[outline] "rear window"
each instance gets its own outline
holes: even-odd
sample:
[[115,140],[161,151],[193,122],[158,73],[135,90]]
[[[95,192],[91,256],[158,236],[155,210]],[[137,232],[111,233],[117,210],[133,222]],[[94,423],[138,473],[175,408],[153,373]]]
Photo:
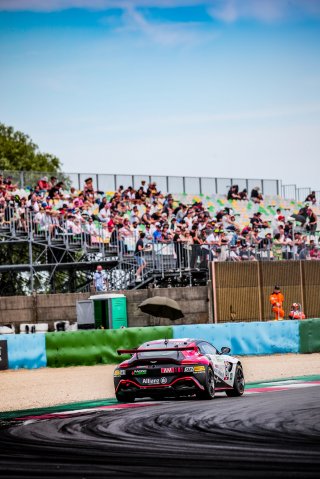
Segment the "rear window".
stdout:
[[[161,350],[157,351],[152,351],[148,352],[138,353],[138,357],[141,358],[152,358],[157,357],[166,358],[178,358],[181,354],[178,350],[177,352],[173,351],[164,351],[166,350],[160,351]],[[159,343],[153,344],[146,343],[140,346],[141,349],[163,349],[167,347],[170,348],[185,346],[188,345],[184,342],[168,342],[167,345],[163,343]]]

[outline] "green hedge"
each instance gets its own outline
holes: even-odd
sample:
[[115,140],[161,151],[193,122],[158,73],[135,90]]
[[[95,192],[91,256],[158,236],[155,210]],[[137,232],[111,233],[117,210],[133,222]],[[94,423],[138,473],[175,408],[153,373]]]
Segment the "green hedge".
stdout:
[[108,364],[116,364],[122,360],[129,356],[118,356],[117,349],[127,349],[134,348],[147,341],[166,338],[171,339],[173,335],[172,327],[155,327],[130,328],[111,330],[85,330],[73,332],[66,332],[50,333],[46,334],[47,367],[61,367],[81,365]]
[[309,353],[320,352],[320,318],[316,319],[301,320],[299,325],[300,345],[300,353]]

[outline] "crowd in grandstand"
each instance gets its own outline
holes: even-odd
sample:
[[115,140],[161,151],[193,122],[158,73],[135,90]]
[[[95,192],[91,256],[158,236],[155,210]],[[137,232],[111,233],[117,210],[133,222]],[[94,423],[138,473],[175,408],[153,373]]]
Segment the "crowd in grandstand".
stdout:
[[[18,184],[13,184],[12,178],[0,176],[0,224],[4,225],[13,222],[20,231],[44,232],[53,238],[60,234],[81,235],[89,246],[100,241],[122,244],[122,253],[133,253],[141,232],[145,243],[173,244],[176,249],[196,252],[191,257],[191,267],[195,266],[196,260],[201,256],[214,260],[246,261],[260,259],[280,260],[285,259],[303,259],[320,260],[320,255],[317,228],[317,216],[313,209],[317,201],[314,192],[310,193],[298,211],[288,213],[278,208],[272,219],[264,217],[258,208],[263,203],[264,199],[259,188],[253,188],[249,196],[247,190],[240,191],[236,184],[232,186],[226,196],[226,202],[221,208],[210,211],[201,199],[188,203],[175,199],[174,194],[162,194],[154,182],[147,184],[144,180],[138,188],[120,186],[117,191],[106,194],[95,190],[91,177],[85,180],[81,191],[68,187],[55,176],[40,178],[37,184],[28,189],[20,189]],[[234,212],[233,202],[250,202],[254,205],[251,216],[245,224]]]

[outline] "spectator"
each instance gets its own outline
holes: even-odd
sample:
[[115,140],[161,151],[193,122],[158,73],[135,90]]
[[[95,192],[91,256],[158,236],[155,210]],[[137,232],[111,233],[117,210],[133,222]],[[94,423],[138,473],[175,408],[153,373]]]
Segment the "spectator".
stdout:
[[90,247],[92,244],[92,242],[93,238],[99,235],[99,232],[92,218],[91,217],[85,222],[84,227],[84,237],[86,242]]
[[240,195],[240,199],[244,201],[247,200],[248,200],[248,196],[247,189],[243,189],[239,194]]
[[156,243],[161,242],[162,242],[163,237],[162,239],[161,222],[160,224],[159,222],[155,224],[156,228],[156,229],[153,234],[153,239]]
[[141,282],[142,278],[141,277],[146,266],[146,262],[144,256],[143,258],[144,247],[144,243],[145,233],[141,231],[140,236],[140,237],[137,241],[135,248],[134,256],[136,260],[138,267],[137,271],[136,272],[136,280],[137,282]]
[[7,191],[13,191],[17,189],[18,185],[13,183],[12,180],[13,179],[12,176],[8,176],[3,182]]
[[140,223],[140,218],[139,211],[137,205],[134,205],[132,211],[130,219],[131,223],[137,222],[135,223]]
[[320,251],[318,247],[316,245],[314,241],[315,240],[310,240],[310,247],[309,251],[310,259],[313,260],[320,260]]
[[241,196],[238,191],[238,185],[235,185],[231,186],[228,192],[227,197],[228,200],[240,200],[242,199]]
[[245,261],[251,261],[255,260],[255,257],[250,249],[247,244],[242,244],[239,252],[239,256],[240,260]]
[[281,208],[279,208],[276,210],[276,214],[274,218],[276,223],[276,226],[282,225],[282,227],[285,223],[285,217],[282,213]]
[[64,186],[63,182],[59,182],[52,186],[48,192],[48,197],[52,199],[55,198],[60,199],[61,191],[63,186]]
[[289,318],[290,319],[297,319],[301,320],[302,319],[306,319],[306,317],[305,315],[301,309],[301,305],[297,303],[293,303],[290,309]]
[[84,196],[93,195],[94,193],[93,181],[92,177],[90,177],[86,179],[85,178],[83,192]]
[[230,261],[237,262],[241,262],[242,258],[239,256],[237,246],[235,245],[231,246],[230,245],[229,253],[229,257]]
[[261,193],[260,192],[260,187],[256,186],[258,187],[253,188],[251,192],[251,200],[255,203],[261,203],[262,200],[263,202],[263,197]]
[[99,203],[99,211],[100,213],[101,209],[105,207],[107,203],[107,198],[108,197],[104,196]]
[[261,239],[258,246],[259,254],[259,259],[262,260],[268,260],[271,258],[272,246],[272,238],[271,233],[266,233],[265,237]]
[[306,226],[306,230],[313,234],[316,232],[317,228],[317,217],[310,207],[307,210],[307,220],[308,222]]
[[95,291],[97,292],[101,292],[105,290],[106,289],[107,281],[106,273],[103,270],[102,266],[100,265],[98,265],[94,274],[93,278]]
[[281,240],[281,236],[280,233],[276,233],[273,240],[272,248],[273,258],[277,261],[282,260],[282,249],[283,245]]
[[47,191],[49,189],[49,185],[48,178],[45,176],[44,175],[37,183],[37,185],[41,191]]
[[49,190],[55,186],[57,182],[57,177],[53,176],[51,176],[50,179],[48,186],[48,190]]
[[105,203],[103,206],[100,210],[98,216],[99,221],[102,223],[108,223],[111,217],[111,213],[109,204]]
[[250,222],[252,226],[252,228],[256,229],[261,228],[265,225],[264,224],[261,218],[261,214],[260,212],[256,212],[250,220]]
[[306,197],[305,202],[311,202],[314,206],[316,203],[316,196],[315,191],[313,191]]
[[151,212],[151,207],[148,203],[145,208],[146,208],[145,211],[142,216],[141,221],[143,224],[151,226],[151,217],[150,210]]
[[306,222],[308,215],[308,206],[303,206],[298,212],[298,214],[291,214],[291,218],[301,223],[301,226],[304,226]]

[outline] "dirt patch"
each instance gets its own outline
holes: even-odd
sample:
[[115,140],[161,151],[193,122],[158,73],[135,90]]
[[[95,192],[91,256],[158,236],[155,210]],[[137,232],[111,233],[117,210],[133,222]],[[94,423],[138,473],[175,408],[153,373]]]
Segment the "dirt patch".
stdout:
[[[50,406],[80,401],[95,400],[114,397],[113,380],[113,374],[114,366],[106,365],[96,365],[98,366],[59,368],[46,368],[34,370],[0,371],[0,411],[6,411]],[[247,357],[242,357],[241,361],[244,367],[246,382],[260,381],[316,374],[320,374],[320,354],[304,355],[289,354],[282,355]]]

